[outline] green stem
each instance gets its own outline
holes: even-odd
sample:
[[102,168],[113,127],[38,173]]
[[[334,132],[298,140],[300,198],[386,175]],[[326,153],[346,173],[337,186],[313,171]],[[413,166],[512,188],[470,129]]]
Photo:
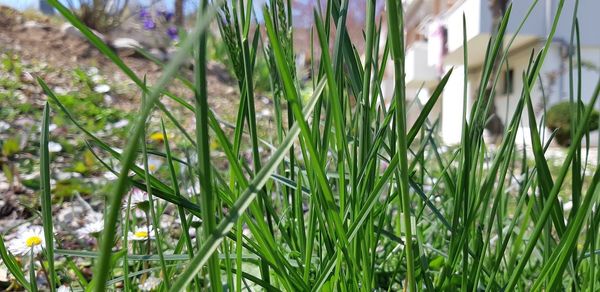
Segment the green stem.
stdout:
[[405,241],[405,246],[407,265],[408,291],[416,291],[415,274],[415,265],[414,261],[411,224],[409,187],[408,178],[408,164],[406,126],[405,92],[404,69],[404,42],[403,37],[404,31],[403,27],[402,4],[398,8],[397,1],[391,0],[387,0],[388,18],[388,26],[390,30],[389,38],[390,36],[396,88],[395,89],[394,99],[396,106],[396,113],[395,117],[397,138],[396,140],[397,152],[399,159],[399,167],[396,173],[399,179],[399,190],[401,194],[401,208],[404,221]]

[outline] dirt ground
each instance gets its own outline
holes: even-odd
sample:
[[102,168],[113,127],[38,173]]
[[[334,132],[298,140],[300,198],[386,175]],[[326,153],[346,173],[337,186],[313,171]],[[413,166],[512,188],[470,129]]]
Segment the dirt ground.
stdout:
[[[74,70],[88,70],[95,67],[99,73],[110,85],[120,89],[110,93],[114,101],[109,106],[131,113],[140,109],[140,91],[136,86],[123,72],[86,40],[80,36],[63,31],[64,22],[59,18],[50,18],[36,14],[22,13],[0,5],[0,55],[5,54],[17,56],[22,63],[50,69],[29,73],[24,71],[21,80],[25,80],[19,89],[19,96],[8,100],[8,107],[16,108],[23,104],[31,104],[38,115],[47,99],[32,75],[38,75],[53,89],[61,87],[72,88]],[[235,124],[239,100],[237,81],[229,75],[227,68],[217,61],[211,61],[207,64],[209,105],[216,114],[231,124]],[[15,226],[24,219],[32,217],[31,210],[20,205],[24,201],[35,203],[35,192],[25,187],[15,188],[9,187],[5,175],[0,171],[0,231],[10,226]],[[149,85],[160,78],[162,71],[161,67],[149,60],[134,54],[120,54],[123,61],[140,77],[146,76]],[[194,114],[164,96],[161,100],[171,109],[178,120],[190,133],[194,132]],[[269,98],[257,96],[256,109],[258,113],[265,113],[258,119],[259,127],[265,129],[272,125],[272,105]],[[59,174],[77,159],[74,154],[64,151],[52,162],[55,174]],[[193,104],[193,92],[177,81],[172,81],[168,87],[169,91]],[[15,120],[0,121],[18,131],[22,120],[27,122],[29,129],[39,121],[34,116],[17,116]],[[106,180],[101,173],[94,173],[84,179],[98,185],[104,185]],[[71,133],[64,129],[56,129],[53,135],[60,135],[68,139],[74,139],[78,133]],[[27,159],[37,161],[37,147],[26,154],[20,154],[19,159]],[[23,171],[22,178],[35,177],[35,168]],[[180,75],[192,77],[192,68],[181,67]],[[213,152],[218,161],[223,161],[221,153]],[[36,139],[29,139],[28,143],[36,147]],[[270,151],[264,151],[264,156],[268,155]],[[225,127],[226,132],[232,132]]]
[[[81,37],[64,31],[60,28],[64,25],[56,19],[51,19],[40,15],[30,16],[0,5],[0,53],[9,51],[18,55],[24,62],[46,62],[50,68],[61,68],[60,73],[69,74],[70,69],[85,67],[97,67],[101,73],[117,82],[130,82],[135,91],[135,86],[124,73],[107,58],[102,55],[95,47]],[[208,65],[208,78],[210,102],[211,108],[217,112],[229,116],[232,102],[237,104],[238,96],[236,83],[229,75],[226,69],[222,64],[211,61]],[[162,73],[161,68],[153,62],[135,55],[120,55],[124,62],[139,76],[145,76],[150,84],[158,79]],[[117,102],[118,106],[127,109],[134,109],[138,108],[139,97],[135,94],[119,96]],[[168,88],[174,93],[191,101],[192,92],[175,82]],[[58,76],[40,76],[50,85],[60,86],[62,79],[59,73]],[[182,68],[183,75],[191,75],[191,70],[187,68]]]

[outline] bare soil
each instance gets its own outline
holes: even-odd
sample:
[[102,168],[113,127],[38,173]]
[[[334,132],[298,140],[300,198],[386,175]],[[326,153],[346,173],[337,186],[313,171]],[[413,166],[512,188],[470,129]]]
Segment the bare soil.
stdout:
[[[18,55],[23,62],[42,62],[53,68],[60,68],[58,76],[41,76],[50,86],[60,86],[63,81],[60,74],[70,74],[71,69],[86,67],[97,67],[102,75],[111,78],[116,82],[127,82],[129,78],[115,65],[86,40],[81,37],[60,31],[62,24],[59,19],[46,17],[38,15],[30,16],[0,5],[0,52],[10,52]],[[236,89],[236,83],[229,75],[226,69],[222,64],[211,61],[208,65],[208,89],[211,106],[214,110],[224,115],[229,115],[228,111],[231,107],[232,102],[237,104],[238,96]],[[139,76],[145,76],[150,84],[158,79],[162,73],[161,67],[151,61],[135,55],[121,55],[122,60]],[[118,96],[117,104],[121,107],[127,109],[138,109],[139,96],[135,94]],[[168,88],[174,93],[191,101],[192,92],[183,87],[180,83],[175,82]],[[182,68],[183,75],[191,75],[191,70],[187,68]],[[133,93],[135,93],[135,86],[131,82]],[[40,96],[31,96],[35,98],[40,98]]]

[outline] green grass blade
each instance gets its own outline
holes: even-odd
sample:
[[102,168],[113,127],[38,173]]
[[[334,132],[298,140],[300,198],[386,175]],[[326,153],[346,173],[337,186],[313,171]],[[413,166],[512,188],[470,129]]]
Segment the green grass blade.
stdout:
[[[215,230],[206,240],[199,250],[197,255],[190,261],[187,268],[182,272],[177,280],[170,289],[170,291],[182,291],[189,283],[216,250],[223,240],[225,235],[234,227],[235,223],[256,197],[258,193],[281,162],[289,149],[300,132],[299,126],[296,123],[288,132],[287,136],[277,150],[250,183],[248,187],[244,192],[237,200],[230,210],[228,216],[223,219],[217,226]],[[303,114],[308,117],[312,111],[315,105],[319,95],[315,95],[306,106]]]
[[[535,230],[531,235],[524,254],[520,258],[520,262],[516,269],[512,273],[507,288],[509,290],[513,288],[518,280],[522,271],[527,263],[530,256],[544,227],[545,227],[547,219],[554,206],[553,204],[546,204],[543,209],[535,226]],[[573,143],[569,148],[564,162],[559,172],[558,176],[552,189],[548,196],[547,200],[554,200],[557,196],[561,188],[563,182],[566,176],[572,159],[576,149],[577,144]],[[587,124],[589,123],[592,111],[599,94],[600,94],[600,81],[599,81],[591,99],[590,103],[580,121],[574,139],[576,141],[580,140],[583,136],[587,129]],[[525,89],[527,99],[529,99],[529,89],[525,83],[526,88]]]
[[562,282],[562,275],[567,264],[573,254],[575,248],[575,244],[581,232],[584,222],[589,215],[594,199],[598,194],[597,187],[600,180],[600,171],[596,170],[591,183],[579,209],[574,216],[569,225],[564,237],[562,237],[558,246],[553,252],[551,256],[542,269],[538,278],[532,286],[532,290],[540,289],[547,279],[548,283],[547,289],[557,289],[557,285]]
[[413,234],[411,224],[411,200],[409,194],[407,151],[408,147],[406,133],[406,120],[404,70],[404,47],[403,30],[404,26],[402,12],[403,14],[402,5],[398,6],[398,2],[389,0],[385,2],[388,10],[388,26],[390,30],[390,34],[392,59],[394,64],[395,88],[394,101],[396,105],[396,113],[395,118],[397,138],[396,146],[398,151],[397,156],[399,160],[399,166],[397,170],[397,178],[400,184],[401,202],[402,215],[405,223],[404,230],[406,240],[405,245],[406,261],[407,267],[408,291],[416,291],[417,287],[415,277],[415,261],[413,251]]
[[[194,90],[196,114],[195,116],[196,126],[196,148],[198,159],[198,176],[201,192],[200,197],[203,219],[203,233],[204,239],[209,238],[215,229],[216,223],[216,209],[218,202],[213,193],[213,182],[211,173],[209,139],[207,110],[208,112],[206,71],[207,62],[206,57],[206,32],[203,31],[197,40],[196,62],[194,67],[195,71],[195,92]],[[222,286],[219,265],[219,259],[215,254],[208,262],[208,269],[210,280],[210,289],[217,292],[222,291]],[[200,12],[204,12],[208,6],[208,0],[202,0]],[[205,13],[198,13],[197,23],[200,23]]]
[[5,265],[8,270],[15,278],[18,283],[27,290],[30,291],[32,290],[28,280],[26,280],[25,276],[20,266],[17,261],[11,253],[8,250],[5,245],[5,240],[0,234],[0,256],[4,265]]
[[40,198],[42,210],[41,209],[45,241],[46,245],[45,250],[46,257],[48,264],[48,274],[50,289],[51,291],[55,291],[57,285],[56,280],[56,276],[54,260],[54,236],[52,214],[52,198],[50,182],[50,157],[48,148],[49,136],[50,107],[47,101],[44,106],[41,129],[40,144],[40,176],[41,194]]

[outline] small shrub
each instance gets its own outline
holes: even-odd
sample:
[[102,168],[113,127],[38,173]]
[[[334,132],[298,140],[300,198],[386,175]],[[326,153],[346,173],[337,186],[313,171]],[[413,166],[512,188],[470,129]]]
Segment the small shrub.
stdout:
[[[565,101],[556,104],[549,109],[547,113],[546,120],[546,126],[552,131],[556,131],[556,140],[560,145],[567,146],[570,144],[571,112],[571,102]],[[594,110],[587,130],[589,132],[598,129],[598,119],[600,115],[598,111]]]
[[127,1],[115,1],[93,0],[78,1],[80,6],[78,7],[69,2],[71,10],[76,11],[81,21],[89,27],[103,33],[109,32],[120,25],[127,7]]

